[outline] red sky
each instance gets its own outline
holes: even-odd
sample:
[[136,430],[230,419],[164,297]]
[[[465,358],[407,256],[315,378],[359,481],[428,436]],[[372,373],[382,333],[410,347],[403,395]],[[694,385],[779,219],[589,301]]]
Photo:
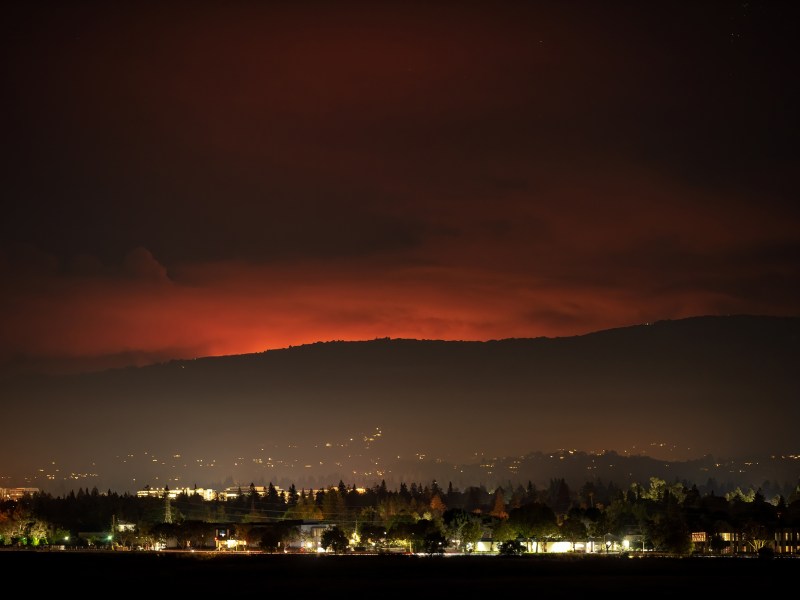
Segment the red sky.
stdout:
[[800,304],[797,201],[797,10],[786,3],[733,2],[667,3],[244,3],[112,3],[22,3],[12,9],[3,27],[4,218],[0,227],[0,362],[8,368],[83,368],[257,351],[323,340],[398,337],[472,340],[571,335],[633,323],[705,314],[797,315]]

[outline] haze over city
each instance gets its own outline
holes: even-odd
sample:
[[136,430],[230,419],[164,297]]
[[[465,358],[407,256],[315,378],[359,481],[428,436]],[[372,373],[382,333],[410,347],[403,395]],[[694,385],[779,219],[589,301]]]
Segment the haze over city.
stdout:
[[397,456],[453,463],[558,450],[642,452],[677,461],[707,455],[796,455],[797,385],[800,213],[795,182],[798,166],[798,6],[779,2],[346,2],[11,3],[2,27],[4,217],[0,222],[0,391],[7,421],[1,445],[0,485],[34,483],[57,469],[59,481],[91,482],[92,464],[104,463],[104,478],[135,488],[126,460],[189,459],[195,469],[224,461],[226,472],[208,481],[236,480],[235,460],[278,462],[299,481],[311,460],[326,462],[318,476],[346,473],[379,480],[386,461]]

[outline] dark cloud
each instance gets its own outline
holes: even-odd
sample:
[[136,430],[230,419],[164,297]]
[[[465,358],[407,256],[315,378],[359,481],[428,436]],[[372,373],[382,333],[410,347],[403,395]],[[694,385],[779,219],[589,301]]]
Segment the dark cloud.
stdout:
[[150,251],[142,247],[136,247],[126,254],[124,263],[126,271],[133,276],[139,278],[149,280],[167,282],[168,278],[166,269],[154,258]]
[[3,341],[12,353],[82,356],[136,352],[159,357],[171,347],[216,353],[249,351],[305,342],[390,336],[480,339],[577,333],[639,321],[721,312],[796,313],[798,211],[794,190],[797,91],[790,75],[797,71],[796,6],[722,1],[694,3],[412,3],[136,3],[16,3],[3,24],[4,194],[11,201],[0,227],[5,293]]

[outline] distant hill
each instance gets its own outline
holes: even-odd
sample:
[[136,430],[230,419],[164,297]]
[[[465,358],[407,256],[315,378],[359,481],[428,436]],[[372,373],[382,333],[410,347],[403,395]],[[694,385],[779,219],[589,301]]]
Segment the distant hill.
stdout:
[[750,488],[761,491],[766,498],[771,499],[778,495],[789,496],[800,484],[800,455],[753,456],[733,459],[708,456],[682,461],[661,460],[645,455],[624,455],[612,450],[596,454],[575,450],[558,450],[550,452],[533,452],[520,456],[485,459],[478,463],[457,465],[398,461],[393,464],[387,479],[387,486],[397,487],[399,482],[428,484],[435,479],[444,490],[450,484],[460,491],[470,486],[484,486],[490,491],[499,485],[508,491],[531,483],[539,489],[547,489],[552,481],[564,479],[573,491],[577,491],[588,482],[607,486],[612,483],[623,491],[635,482],[647,486],[652,476],[670,482],[681,482],[689,486],[696,485],[703,495],[712,492],[720,496],[739,488],[746,492]]
[[[472,466],[531,455],[533,449],[557,448],[595,455],[612,449],[624,456],[645,454],[669,464],[712,456],[744,458],[800,454],[797,424],[800,420],[800,318],[725,316],[664,321],[563,338],[510,339],[484,342],[384,339],[359,342],[325,342],[254,354],[182,361],[82,375],[19,378],[0,383],[7,425],[1,443],[0,476],[11,482],[36,473],[29,483],[102,481],[127,486],[271,480],[371,482],[416,465],[471,473]],[[524,471],[504,465],[501,480]],[[487,477],[484,466],[474,476]]]

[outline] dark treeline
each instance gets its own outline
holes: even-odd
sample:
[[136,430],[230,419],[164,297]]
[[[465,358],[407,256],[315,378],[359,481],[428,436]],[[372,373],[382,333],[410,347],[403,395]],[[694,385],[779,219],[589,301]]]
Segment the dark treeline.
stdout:
[[800,485],[789,494],[766,499],[761,490],[735,490],[723,496],[701,493],[697,487],[652,477],[646,485],[636,483],[625,489],[599,481],[587,482],[575,491],[562,479],[552,479],[547,487],[539,488],[531,483],[488,490],[481,485],[458,490],[449,485],[411,483],[389,490],[384,481],[366,490],[343,484],[318,490],[278,489],[270,483],[263,491],[250,483],[233,498],[207,500],[198,494],[184,492],[170,498],[169,489],[149,497],[81,489],[61,497],[41,492],[0,503],[0,545],[31,546],[54,545],[153,548],[171,539],[176,547],[213,548],[215,534],[222,527],[252,548],[272,551],[288,547],[301,536],[301,523],[325,523],[324,546],[333,551],[402,548],[412,551],[475,551],[482,539],[493,550],[512,553],[547,551],[548,543],[567,542],[572,552],[600,548],[631,551],[644,550],[673,553],[796,553],[800,518]]

